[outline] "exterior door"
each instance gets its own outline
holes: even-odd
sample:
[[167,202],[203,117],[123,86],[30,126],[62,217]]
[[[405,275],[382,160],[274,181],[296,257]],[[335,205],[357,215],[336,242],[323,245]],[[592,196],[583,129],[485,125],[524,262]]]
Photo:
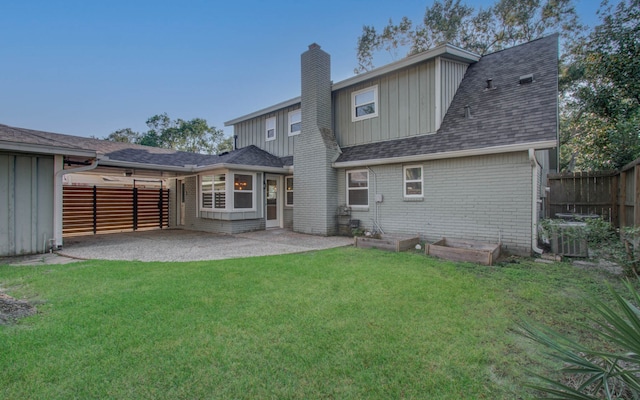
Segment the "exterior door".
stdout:
[[267,175],[266,180],[266,228],[271,228],[282,227],[282,208],[281,183],[282,177]]

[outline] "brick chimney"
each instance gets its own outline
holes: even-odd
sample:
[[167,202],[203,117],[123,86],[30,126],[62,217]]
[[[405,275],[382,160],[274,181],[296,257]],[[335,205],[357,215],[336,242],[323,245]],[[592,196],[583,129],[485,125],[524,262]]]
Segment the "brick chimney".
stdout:
[[331,235],[336,233],[336,222],[335,218],[338,202],[337,173],[331,165],[339,155],[339,148],[332,129],[332,86],[330,72],[330,56],[315,43],[310,45],[308,50],[301,55],[301,132],[296,139],[294,151],[294,180],[295,184],[294,217],[294,231],[304,233],[320,235]]

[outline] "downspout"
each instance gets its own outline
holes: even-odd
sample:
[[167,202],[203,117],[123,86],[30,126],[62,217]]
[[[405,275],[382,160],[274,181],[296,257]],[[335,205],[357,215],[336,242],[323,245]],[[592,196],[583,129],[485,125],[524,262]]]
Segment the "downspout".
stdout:
[[532,170],[532,239],[531,243],[532,249],[536,254],[542,254],[543,250],[538,247],[538,211],[537,213],[538,205],[538,185],[539,183],[538,170],[540,167],[535,156],[535,150],[531,148],[528,151],[529,159],[531,164]]
[[90,165],[72,169],[65,170],[63,156],[59,156],[57,155],[54,162],[56,171],[54,177],[54,212],[53,229],[54,235],[53,242],[53,249],[56,250],[61,248],[63,243],[62,236],[63,229],[62,224],[63,202],[63,191],[62,176],[67,174],[88,171],[94,169],[98,166],[99,159],[95,158]]

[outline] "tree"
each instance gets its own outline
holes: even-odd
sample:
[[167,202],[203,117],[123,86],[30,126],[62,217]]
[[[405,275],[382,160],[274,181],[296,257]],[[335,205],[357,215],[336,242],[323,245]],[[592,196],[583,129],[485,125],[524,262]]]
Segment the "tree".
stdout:
[[224,131],[208,125],[206,120],[199,118],[188,120],[178,119],[174,121],[165,113],[149,117],[146,123],[149,129],[143,133],[137,133],[128,128],[116,131],[107,136],[104,140],[132,143],[156,147],[168,148],[188,152],[211,154],[233,150],[232,138],[224,138]]
[[614,8],[605,1],[598,13],[602,22],[586,36],[577,40],[571,48],[570,54],[573,62],[563,69],[562,89],[561,138],[561,163],[565,169],[574,170],[618,169],[640,156],[640,61],[640,0],[623,0]]
[[373,59],[376,52],[383,50],[393,53],[408,46],[409,55],[418,53],[443,43],[450,43],[481,55],[530,41],[556,31],[569,38],[582,31],[572,0],[496,0],[495,4],[487,9],[476,9],[457,0],[435,0],[432,6],[427,8],[421,24],[414,26],[409,18],[403,17],[398,25],[390,21],[379,34],[373,26],[364,26],[362,35],[358,39],[357,50],[358,66],[355,73],[367,71],[374,67]]

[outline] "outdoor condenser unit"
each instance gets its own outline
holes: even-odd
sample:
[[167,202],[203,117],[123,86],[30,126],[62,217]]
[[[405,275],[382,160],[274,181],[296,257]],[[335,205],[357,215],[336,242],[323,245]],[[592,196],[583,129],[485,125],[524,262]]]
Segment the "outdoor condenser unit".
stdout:
[[586,223],[582,222],[561,222],[553,225],[550,239],[551,243],[552,253],[570,257],[588,257],[588,247],[586,237]]

